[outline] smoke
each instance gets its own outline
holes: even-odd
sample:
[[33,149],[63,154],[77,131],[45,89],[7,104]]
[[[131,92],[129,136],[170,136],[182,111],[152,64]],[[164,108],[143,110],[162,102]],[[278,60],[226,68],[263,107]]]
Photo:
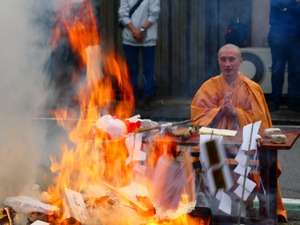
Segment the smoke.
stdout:
[[0,72],[1,76],[0,89],[0,161],[1,168],[0,173],[0,206],[4,198],[10,196],[17,194],[27,184],[35,184],[40,166],[45,160],[45,154],[41,154],[45,150],[46,142],[46,124],[41,122],[39,118],[43,116],[50,92],[46,87],[48,76],[42,71],[46,60],[49,54],[49,50],[46,45],[47,29],[42,25],[43,21],[38,18],[41,12],[41,2],[46,2],[48,1],[6,0],[2,0],[0,8],[0,25],[1,29],[0,44]]

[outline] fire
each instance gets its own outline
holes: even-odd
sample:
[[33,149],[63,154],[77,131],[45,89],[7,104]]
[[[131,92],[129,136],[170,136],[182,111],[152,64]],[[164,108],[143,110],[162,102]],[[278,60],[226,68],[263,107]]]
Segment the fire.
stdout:
[[[79,107],[79,113],[65,109],[57,109],[53,113],[59,123],[68,133],[69,143],[63,143],[61,147],[63,157],[58,161],[55,157],[51,158],[52,163],[51,170],[56,176],[52,186],[48,190],[50,202],[62,209],[67,207],[63,198],[65,188],[75,191],[80,193],[94,186],[106,187],[116,194],[127,200],[118,190],[118,188],[129,185],[134,175],[133,169],[134,163],[125,166],[128,153],[124,137],[112,139],[106,133],[99,131],[95,125],[97,121],[101,116],[109,114],[121,120],[131,117],[134,111],[134,100],[127,67],[125,61],[114,52],[103,52],[101,48],[102,41],[97,28],[97,24],[90,0],[85,0],[80,6],[69,4],[65,7],[59,22],[53,31],[53,37],[50,42],[55,50],[56,44],[64,35],[68,38],[74,52],[78,57],[82,71],[86,74],[84,79],[79,82],[78,92],[74,99]],[[124,225],[135,224],[145,218],[135,212],[145,208],[145,202],[129,201],[131,207],[124,212],[112,208],[118,201],[111,197],[98,199],[89,202],[89,198],[85,196],[89,204],[94,208],[100,204],[102,218],[113,217],[110,224],[120,224]],[[188,224],[186,214],[175,220],[159,222],[153,221],[148,221],[144,223],[149,225],[160,224]],[[55,218],[50,219],[51,224],[66,224],[66,221],[56,221],[68,218],[64,211]],[[168,138],[164,146],[171,151],[175,149]],[[154,166],[158,156],[153,154],[148,163]],[[92,219],[95,225],[101,219],[95,212]],[[164,149],[158,149],[159,154],[163,153]],[[175,154],[173,151],[167,154]],[[110,207],[105,208],[106,204]],[[116,219],[114,215],[118,215]],[[133,214],[132,209],[135,209]]]
[[53,31],[53,35],[50,43],[55,49],[59,40],[65,35],[67,35],[70,43],[74,52],[80,57],[80,62],[83,69],[87,63],[87,58],[85,50],[88,46],[101,45],[101,38],[98,33],[97,24],[95,16],[93,10],[92,5],[89,0],[85,0],[81,3],[75,4],[71,1],[66,1],[65,10],[63,10],[59,16],[59,20],[57,25]]
[[[50,42],[55,50],[56,44],[64,34],[68,39],[72,47],[73,51],[78,57],[82,69],[86,71],[85,82],[80,82],[78,93],[75,98],[80,108],[80,113],[69,112],[65,109],[58,109],[53,114],[57,119],[60,125],[64,126],[69,133],[69,138],[72,142],[71,146],[65,144],[61,147],[63,152],[61,162],[57,162],[53,157],[51,170],[57,174],[54,187],[49,188],[53,200],[60,201],[60,197],[64,188],[67,187],[76,191],[81,191],[89,185],[96,184],[105,176],[112,178],[114,177],[108,174],[117,172],[124,173],[125,168],[115,165],[111,172],[105,169],[104,161],[110,161],[116,155],[120,155],[120,160],[123,162],[125,155],[120,152],[125,152],[124,140],[104,144],[103,135],[99,134],[95,132],[95,123],[100,116],[104,114],[110,114],[122,119],[127,118],[131,116],[134,108],[134,100],[125,62],[115,54],[102,52],[101,47],[102,40],[98,33],[96,18],[93,12],[92,4],[88,1],[84,1],[81,5],[67,4],[60,16],[60,20],[53,31],[53,36]],[[106,155],[101,154],[99,149],[106,149],[111,153]],[[116,180],[123,174],[114,174]],[[55,204],[62,205],[62,202],[55,202]],[[115,92],[118,87],[119,93]]]

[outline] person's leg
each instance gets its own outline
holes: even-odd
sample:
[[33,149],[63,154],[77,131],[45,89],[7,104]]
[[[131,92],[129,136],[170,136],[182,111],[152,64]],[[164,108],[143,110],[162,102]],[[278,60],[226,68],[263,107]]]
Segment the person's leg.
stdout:
[[300,57],[300,50],[299,52],[300,46],[300,39],[299,37],[295,37],[290,40],[289,52],[288,59],[288,105],[289,109],[300,112],[300,65],[299,61]]
[[152,96],[153,98],[154,94],[154,70],[155,46],[150,46],[148,47],[142,47],[142,53],[143,67],[144,83],[145,81],[143,93],[143,98],[149,101]]
[[286,65],[287,52],[286,43],[286,38],[281,35],[270,33],[269,36],[269,42],[271,51],[272,61],[272,70],[271,68],[272,73],[271,78],[272,88],[272,92],[270,96],[269,107],[270,111],[274,111],[278,109],[279,108],[282,92],[284,81],[284,77]]
[[145,109],[150,109],[150,100],[154,95],[154,66],[155,50],[155,46],[151,46],[147,47],[142,47],[142,52],[143,68],[144,82],[143,97],[144,105]]
[[127,64],[129,71],[131,83],[132,84],[135,98],[137,100],[139,95],[138,86],[138,82],[139,64],[139,59],[138,61],[139,55],[139,47],[128,45],[123,45],[123,47],[126,57]]

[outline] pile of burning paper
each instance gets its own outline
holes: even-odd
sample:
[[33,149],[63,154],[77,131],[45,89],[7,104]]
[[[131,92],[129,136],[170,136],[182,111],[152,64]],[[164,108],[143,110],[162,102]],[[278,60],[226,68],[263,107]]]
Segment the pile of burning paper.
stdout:
[[[87,140],[88,148],[77,155],[76,151],[82,150],[82,145],[78,143],[79,149],[71,150],[65,157],[70,153],[74,154],[70,164],[53,165],[53,170],[59,172],[54,185],[45,191],[40,192],[38,187],[32,188],[24,194],[12,197],[7,197],[4,202],[5,206],[9,207],[12,217],[13,224],[25,224],[29,221],[33,222],[37,220],[51,224],[71,224],[75,221],[81,224],[146,224],[164,221],[186,220],[186,215],[195,208],[195,192],[192,165],[190,159],[189,152],[181,150],[176,144],[172,136],[168,135],[166,128],[175,129],[172,123],[161,124],[147,119],[143,120],[137,115],[125,120],[121,120],[105,114],[96,121],[92,136],[94,141]],[[99,167],[95,175],[91,170],[91,166]],[[97,146],[97,137],[101,137],[101,143]],[[77,160],[81,161],[79,167],[74,166]],[[80,172],[87,171],[92,174]],[[99,158],[93,160],[93,156]],[[66,183],[60,186],[62,182]]]

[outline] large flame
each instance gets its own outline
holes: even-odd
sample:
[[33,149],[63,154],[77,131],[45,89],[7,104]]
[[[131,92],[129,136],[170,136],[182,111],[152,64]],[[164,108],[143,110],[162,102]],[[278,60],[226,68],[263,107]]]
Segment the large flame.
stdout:
[[[84,81],[79,83],[79,90],[75,97],[80,110],[80,114],[64,109],[58,109],[54,113],[60,125],[64,126],[69,133],[69,137],[73,144],[71,145],[64,144],[62,147],[63,154],[61,162],[58,162],[52,157],[52,171],[57,173],[55,187],[50,187],[51,193],[55,199],[59,200],[63,189],[67,187],[76,191],[81,191],[88,185],[99,183],[105,173],[105,167],[103,157],[99,150],[109,148],[111,157],[118,154],[122,158],[121,152],[125,152],[124,140],[120,140],[108,145],[104,145],[103,135],[99,134],[95,131],[95,123],[100,116],[104,114],[110,114],[122,119],[127,118],[131,116],[134,108],[134,99],[132,93],[132,88],[129,82],[126,64],[120,57],[113,53],[107,53],[101,52],[101,39],[98,33],[97,24],[91,3],[85,0],[83,3],[75,6],[72,4],[67,4],[59,17],[60,18],[53,32],[53,36],[50,42],[55,50],[56,44],[65,34],[68,39],[72,47],[73,51],[79,59],[81,67],[85,72],[86,76]],[[116,179],[122,174],[115,174]],[[120,168],[118,172],[125,172]],[[61,201],[55,204],[61,204]]]
[[[67,4],[59,18],[57,25],[53,31],[53,36],[50,42],[55,50],[58,40],[65,35],[68,39],[72,47],[73,51],[79,59],[81,68],[85,73],[85,77],[79,84],[79,88],[75,100],[79,107],[79,113],[65,109],[57,109],[54,114],[60,125],[64,126],[69,138],[70,143],[62,143],[62,159],[58,161],[53,156],[51,170],[56,174],[54,185],[49,188],[48,192],[50,196],[51,203],[63,208],[63,201],[62,197],[65,188],[80,192],[86,189],[88,186],[108,184],[118,188],[129,184],[132,178],[131,166],[125,166],[125,161],[128,155],[125,143],[125,138],[120,138],[116,140],[110,140],[106,134],[98,131],[95,127],[96,122],[103,114],[110,114],[122,120],[131,117],[134,111],[134,99],[131,86],[129,80],[127,66],[123,59],[113,52],[103,52],[101,48],[102,41],[97,28],[97,24],[91,3],[87,0],[79,5]],[[125,215],[123,219],[119,210],[118,224],[136,224],[130,215]],[[184,214],[182,217],[172,221],[168,221],[160,222],[160,224],[187,224],[187,218]],[[62,221],[65,215],[58,215]],[[154,222],[147,223],[153,225],[158,223]],[[112,225],[114,220],[117,218],[112,218]],[[158,156],[153,156],[155,160]]]

